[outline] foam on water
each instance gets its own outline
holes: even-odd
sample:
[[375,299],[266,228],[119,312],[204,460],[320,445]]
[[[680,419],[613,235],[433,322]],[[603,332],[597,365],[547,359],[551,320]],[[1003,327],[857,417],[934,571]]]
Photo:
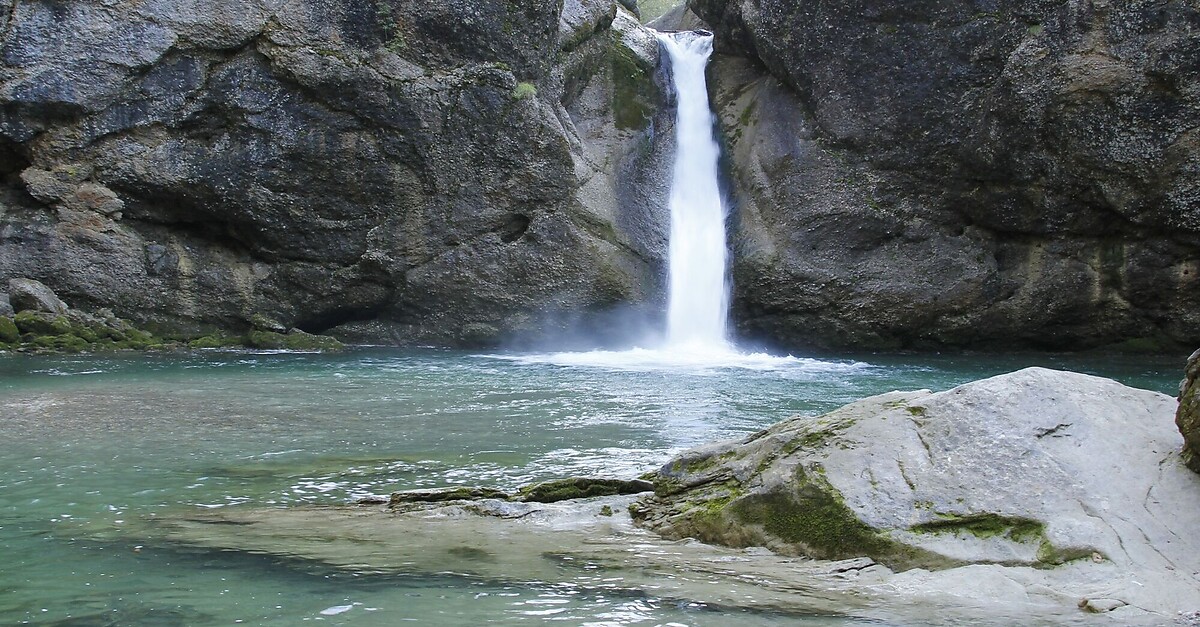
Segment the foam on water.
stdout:
[[858,372],[871,367],[867,363],[855,361],[835,361],[789,356],[776,356],[763,353],[743,353],[727,347],[711,347],[703,345],[683,345],[657,349],[635,348],[623,351],[604,351],[479,355],[485,357],[507,360],[526,365],[552,365],[570,367],[588,367],[624,371],[646,371],[669,370],[703,374],[729,369],[739,369],[759,371],[788,371],[792,373],[825,374]]

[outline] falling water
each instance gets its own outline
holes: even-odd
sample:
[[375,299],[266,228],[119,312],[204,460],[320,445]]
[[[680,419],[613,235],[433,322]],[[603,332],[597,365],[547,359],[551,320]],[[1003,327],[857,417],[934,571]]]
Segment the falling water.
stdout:
[[[579,366],[638,371],[668,369],[679,372],[709,372],[716,368],[735,368],[757,370],[786,370],[794,374],[817,372],[836,364],[813,359],[740,352],[727,336],[727,316],[729,301],[725,223],[727,212],[718,183],[719,147],[714,136],[715,118],[708,101],[705,71],[713,46],[713,35],[702,30],[657,34],[670,60],[676,94],[676,152],[670,197],[669,286],[666,339],[657,347],[614,351],[598,351],[496,356],[530,364],[551,363],[563,366]],[[866,364],[851,364],[855,369]]]
[[671,348],[710,352],[723,352],[730,349],[726,334],[729,293],[726,283],[727,256],[725,234],[726,209],[718,185],[719,147],[713,135],[714,119],[708,100],[705,70],[713,45],[713,36],[701,30],[660,34],[659,38],[671,59],[674,85],[677,96],[676,130],[676,151],[670,200],[669,283],[667,342]]

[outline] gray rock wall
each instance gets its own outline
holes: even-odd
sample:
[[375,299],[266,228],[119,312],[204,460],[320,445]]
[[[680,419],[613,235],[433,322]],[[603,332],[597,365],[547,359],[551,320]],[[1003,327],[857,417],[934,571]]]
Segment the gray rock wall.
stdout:
[[[656,47],[644,45],[647,34],[612,1],[484,2],[385,0],[261,0],[213,5],[183,1],[68,3],[38,0],[8,4],[0,58],[0,280],[24,275],[41,280],[80,308],[112,307],[118,314],[159,328],[183,332],[246,327],[255,313],[316,333],[332,329],[352,340],[486,344],[513,335],[541,335],[595,313],[651,303],[658,290],[663,243],[653,211],[656,175],[645,156],[664,149]],[[635,172],[636,188],[617,175]]]
[[796,346],[883,348],[980,347],[1081,348],[1123,342],[1131,349],[1195,343],[1200,311],[1200,31],[1196,3],[1162,0],[1136,2],[1007,0],[1000,2],[831,2],[800,0],[693,0],[690,7],[714,27],[723,54],[714,61],[711,83],[729,148],[736,201],[735,313],[743,333]]

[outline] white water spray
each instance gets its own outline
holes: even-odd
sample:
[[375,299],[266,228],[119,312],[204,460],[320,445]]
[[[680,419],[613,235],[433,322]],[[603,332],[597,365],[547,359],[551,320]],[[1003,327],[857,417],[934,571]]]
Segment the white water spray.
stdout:
[[670,348],[692,352],[726,352],[730,350],[726,330],[729,292],[726,282],[727,261],[725,223],[727,213],[718,184],[719,147],[713,134],[715,120],[709,104],[705,71],[713,46],[713,35],[704,32],[688,31],[657,35],[671,59],[674,86],[677,94],[676,145],[670,201],[669,284],[667,343]]

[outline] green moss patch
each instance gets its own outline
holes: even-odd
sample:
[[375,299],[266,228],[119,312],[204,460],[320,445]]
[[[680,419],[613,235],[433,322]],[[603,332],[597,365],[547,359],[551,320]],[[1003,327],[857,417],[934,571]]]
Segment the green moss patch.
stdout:
[[[0,341],[5,349],[39,352],[95,352],[128,349],[142,349],[164,347],[164,342],[150,334],[133,328],[126,322],[117,318],[106,319],[80,314],[60,315],[42,312],[22,311],[12,318],[0,318]],[[12,337],[15,329],[18,336]]]
[[188,347],[194,349],[206,349],[225,348],[240,347],[244,345],[244,338],[237,336],[232,336],[221,333],[215,333],[190,340],[187,344]]
[[0,343],[15,343],[20,341],[20,331],[12,318],[6,317],[0,317]]
[[654,489],[653,485],[641,480],[620,480],[576,477],[539,483],[520,488],[517,500],[528,502],[549,503],[573,499],[632,494],[636,494]]
[[1065,548],[1056,546],[1043,536],[1039,545],[1037,553],[1037,562],[1033,565],[1038,568],[1047,569],[1062,565],[1076,560],[1091,559],[1097,555],[1104,559],[1103,555],[1091,548]]
[[315,335],[297,331],[285,334],[268,331],[252,330],[246,337],[245,342],[247,346],[259,349],[283,350],[334,351],[341,350],[345,347],[336,339],[326,336]]
[[1044,536],[1045,525],[1039,521],[1020,517],[1008,517],[991,513],[981,513],[969,515],[939,514],[940,519],[910,527],[910,531],[917,533],[964,533],[980,538],[1005,537],[1020,543],[1035,542]]
[[71,334],[73,329],[72,323],[64,316],[32,311],[23,311],[16,314],[13,320],[15,325],[22,334],[39,335],[49,335],[53,336]]
[[785,444],[782,448],[783,455],[790,455],[798,450],[809,450],[822,447],[832,438],[841,434],[853,424],[852,420],[845,419],[832,421],[828,419],[822,418],[809,423],[805,424],[801,433]]
[[536,98],[537,92],[535,85],[528,82],[519,82],[512,92],[512,97],[517,100],[523,100]]
[[743,523],[758,525],[773,536],[802,548],[803,553],[812,557],[831,559],[868,555],[877,555],[887,552],[891,547],[889,542],[860,520],[845,504],[840,494],[816,472],[797,468],[795,490],[779,490],[763,494],[752,495],[736,502],[730,510]]
[[653,474],[650,479],[655,495],[661,497],[667,497],[682,492],[685,486],[682,482],[673,477],[661,474]]
[[615,39],[611,56],[611,65],[613,85],[612,106],[615,124],[618,129],[644,130],[648,125],[657,108],[657,103],[662,100],[660,91],[654,80],[653,69],[646,67],[633,51],[621,44],[619,39]]
[[791,546],[795,553],[821,559],[846,559],[866,556],[897,570],[918,567],[935,569],[959,566],[959,562],[929,551],[895,541],[866,524],[846,505],[843,497],[824,477],[822,469],[818,468],[797,468],[793,487],[734,499],[724,510],[733,526],[749,526],[762,529],[768,535]]
[[509,499],[510,495],[505,492],[491,488],[475,487],[459,487],[437,490],[423,490],[404,492],[397,492],[390,495],[389,506],[395,506],[408,503],[435,503],[462,500],[474,500],[490,498],[503,499]]

